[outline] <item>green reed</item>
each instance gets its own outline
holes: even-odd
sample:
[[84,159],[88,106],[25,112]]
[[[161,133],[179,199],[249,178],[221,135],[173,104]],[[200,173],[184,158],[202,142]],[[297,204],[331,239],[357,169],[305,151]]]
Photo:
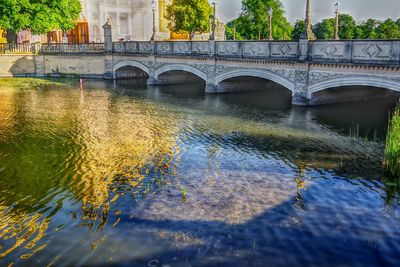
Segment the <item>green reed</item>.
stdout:
[[385,161],[384,163],[387,175],[389,176],[397,182],[400,182],[400,105],[398,105],[393,113],[391,118],[389,122],[389,127],[387,135],[386,144],[385,157]]

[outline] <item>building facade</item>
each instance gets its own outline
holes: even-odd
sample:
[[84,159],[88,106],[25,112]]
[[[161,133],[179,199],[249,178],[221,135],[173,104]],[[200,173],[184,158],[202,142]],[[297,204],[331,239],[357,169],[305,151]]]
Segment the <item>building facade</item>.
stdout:
[[[41,42],[60,43],[64,42],[73,43],[93,43],[104,42],[103,26],[109,17],[111,18],[112,24],[113,41],[146,41],[150,40],[153,33],[153,8],[155,19],[155,39],[160,41],[165,40],[188,40],[190,36],[186,33],[178,33],[172,32],[168,29],[169,21],[165,18],[167,6],[172,4],[172,0],[80,0],[82,6],[82,10],[79,19],[75,28],[66,32],[59,30],[55,30],[47,35],[32,35],[28,30],[17,33],[16,42],[21,43],[30,43]],[[223,23],[218,22],[216,29],[216,40],[224,40],[225,36],[225,27]],[[196,34],[193,39],[196,40],[209,40],[210,33],[204,33],[202,34]]]
[[113,35],[114,41],[122,40],[126,41],[133,40],[150,40],[152,33],[152,0],[81,0],[82,9],[81,20],[88,23],[88,30],[89,42],[103,42],[104,40],[102,27],[109,17],[111,18],[113,25]]

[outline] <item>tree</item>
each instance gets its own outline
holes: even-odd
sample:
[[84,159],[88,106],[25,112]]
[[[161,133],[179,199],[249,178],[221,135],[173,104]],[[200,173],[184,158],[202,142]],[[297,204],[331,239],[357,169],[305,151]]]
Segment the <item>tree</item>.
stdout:
[[15,32],[23,30],[29,30],[34,34],[44,34],[56,29],[65,30],[72,29],[75,25],[81,11],[81,6],[79,0],[0,0],[0,28],[11,30]]
[[387,19],[377,27],[376,31],[379,39],[395,39],[400,38],[400,29],[399,25],[397,25],[395,21],[391,19]]
[[375,39],[377,38],[377,34],[376,30],[380,23],[378,20],[372,19],[368,19],[368,20],[359,24],[356,29],[355,38],[360,39]]
[[179,33],[184,32],[188,32],[191,41],[195,33],[201,33],[208,32],[210,28],[210,24],[209,22],[212,15],[213,10],[211,6],[207,0],[173,0],[171,5],[167,6],[167,13],[166,18],[170,21],[169,25],[169,29],[175,32]]
[[243,40],[246,38],[243,38],[239,32],[237,30],[238,27],[237,24],[238,19],[236,19],[226,24],[225,28],[226,32],[225,31],[227,40],[235,40],[233,39],[239,40]]
[[324,19],[320,22],[314,25],[314,33],[317,39],[332,39],[334,38],[335,28],[335,19],[331,18],[329,19]]
[[294,26],[294,28],[291,35],[292,39],[296,40],[300,39],[301,34],[305,31],[305,21],[303,20],[297,20]]
[[273,39],[281,40],[290,39],[292,30],[292,27],[284,15],[285,11],[282,4],[279,0],[242,0],[242,7],[243,11],[241,17],[239,18],[240,22],[238,26],[242,26],[238,30],[241,36],[243,36],[247,39],[258,39],[259,34],[262,40],[269,36],[269,19],[268,10],[273,9],[272,24]]
[[354,39],[356,32],[356,23],[354,19],[351,15],[345,14],[340,14],[339,17],[339,35],[340,39]]
[[232,32],[233,32],[233,28],[236,28],[236,32],[237,40],[254,40],[259,38],[259,28],[256,26],[248,15],[241,15],[240,17],[228,23],[227,25],[232,28]]

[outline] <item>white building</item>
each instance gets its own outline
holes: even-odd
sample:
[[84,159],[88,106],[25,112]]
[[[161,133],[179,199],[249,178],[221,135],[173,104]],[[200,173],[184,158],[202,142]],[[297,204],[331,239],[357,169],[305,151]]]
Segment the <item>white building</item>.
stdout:
[[132,40],[150,40],[152,33],[152,0],[80,0],[82,5],[82,19],[87,21],[89,26],[89,42],[103,42],[104,40],[102,25],[103,26],[109,17],[112,19],[114,31],[113,32],[113,37],[114,41],[123,40],[127,41]]

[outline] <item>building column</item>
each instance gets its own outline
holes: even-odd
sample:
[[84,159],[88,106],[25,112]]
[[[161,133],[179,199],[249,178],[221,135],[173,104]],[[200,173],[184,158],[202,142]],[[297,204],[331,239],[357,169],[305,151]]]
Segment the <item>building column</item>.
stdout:
[[129,13],[128,18],[128,29],[130,37],[131,40],[129,41],[133,41],[133,31],[132,18],[133,14],[131,13]]
[[305,27],[305,31],[301,34],[300,38],[302,39],[311,40],[315,40],[315,36],[312,29],[311,4],[311,0],[307,0],[306,10]]
[[111,19],[107,19],[107,21],[103,26],[104,33],[104,37],[105,49],[107,53],[112,53],[113,51],[113,43],[112,28],[112,24]]

